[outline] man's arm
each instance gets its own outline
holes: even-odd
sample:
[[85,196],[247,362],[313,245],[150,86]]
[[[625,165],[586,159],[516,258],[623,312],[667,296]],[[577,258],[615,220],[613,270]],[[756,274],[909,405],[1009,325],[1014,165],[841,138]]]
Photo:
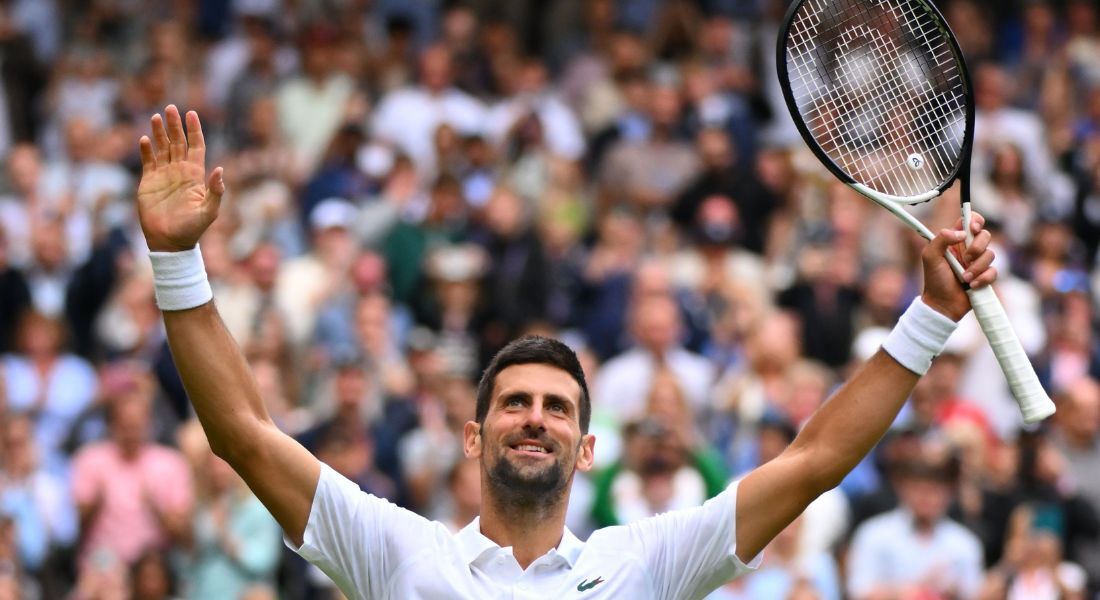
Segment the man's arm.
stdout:
[[[879,350],[846,384],[817,411],[789,447],[778,457],[754,470],[739,484],[736,505],[736,554],[744,561],[751,560],[816,497],[837,485],[867,454],[888,430],[913,389],[918,376],[901,365],[883,350]],[[970,309],[969,300],[943,256],[949,247],[962,239],[962,231],[943,230],[930,242],[922,253],[925,283],[922,299],[930,307],[958,322]],[[971,224],[976,236],[972,245],[961,252],[962,260],[972,277],[971,287],[990,285],[997,273],[991,266],[993,255],[988,248],[990,234],[981,229],[985,219],[975,214]]]
[[[228,462],[256,494],[295,544],[301,544],[320,473],[320,463],[305,449],[277,428],[268,414],[243,355],[222,322],[212,301],[186,310],[165,310],[163,315],[173,359],[213,451]],[[178,252],[193,249],[204,231],[215,220],[225,187],[220,167],[205,178],[205,145],[198,116],[193,112],[187,113],[188,135],[184,133],[182,120],[175,106],[166,108],[166,120],[155,114],[152,118],[153,142],[144,136],[140,143],[143,171],[137,194],[140,223],[151,251]]]

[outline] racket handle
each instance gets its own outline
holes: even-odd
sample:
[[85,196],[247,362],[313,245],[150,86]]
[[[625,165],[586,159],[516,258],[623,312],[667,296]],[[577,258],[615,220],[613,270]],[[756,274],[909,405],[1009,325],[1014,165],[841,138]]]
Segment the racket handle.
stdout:
[[1055,413],[1055,406],[1039,382],[1038,378],[1015,333],[1001,303],[990,285],[977,289],[971,289],[967,291],[973,309],[982,329],[990,344],[1008,382],[1012,393],[1019,405],[1025,422],[1031,424],[1039,421]]

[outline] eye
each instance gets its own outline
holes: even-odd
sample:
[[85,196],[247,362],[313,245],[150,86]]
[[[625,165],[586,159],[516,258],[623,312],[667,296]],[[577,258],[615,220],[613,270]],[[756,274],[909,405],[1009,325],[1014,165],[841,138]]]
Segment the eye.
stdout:
[[507,407],[519,407],[524,405],[523,399],[518,397],[511,397],[506,400],[505,405]]
[[549,404],[548,409],[552,411],[562,412],[566,412],[567,408],[564,403],[560,402],[553,402]]

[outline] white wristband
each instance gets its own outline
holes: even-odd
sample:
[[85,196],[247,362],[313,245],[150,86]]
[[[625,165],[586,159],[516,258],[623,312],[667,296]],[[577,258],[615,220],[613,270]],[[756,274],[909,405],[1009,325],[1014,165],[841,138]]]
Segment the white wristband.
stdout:
[[177,252],[148,252],[152,263],[156,300],[158,307],[163,311],[173,311],[184,310],[200,306],[210,301],[213,296],[211,287],[208,280],[199,246],[197,244],[193,249]]
[[919,375],[924,375],[930,367],[933,359],[941,353],[948,339],[957,327],[958,323],[924,304],[920,296],[917,296],[902,316],[882,345],[883,349],[899,363],[907,369]]

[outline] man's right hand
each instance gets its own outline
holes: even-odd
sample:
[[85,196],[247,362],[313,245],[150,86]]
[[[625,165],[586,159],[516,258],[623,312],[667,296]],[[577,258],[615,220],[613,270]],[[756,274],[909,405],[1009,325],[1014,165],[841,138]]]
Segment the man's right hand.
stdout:
[[984,230],[985,218],[974,211],[970,225],[974,235],[973,242],[968,246],[963,243],[965,239],[961,219],[956,224],[956,229],[943,229],[927,245],[922,253],[924,280],[922,299],[926,305],[957,322],[971,310],[970,302],[963,286],[959,282],[945,256],[948,251],[953,252],[964,267],[969,287],[977,289],[991,284],[996,280],[997,270],[991,266],[995,255],[989,247],[991,236],[988,230]]
[[168,105],[163,119],[158,113],[151,118],[152,138],[144,136],[139,141],[142,164],[142,175],[138,188],[138,210],[140,223],[150,250],[171,252],[187,250],[194,247],[203,233],[216,218],[225,186],[220,167],[214,169],[209,178],[205,178],[205,143],[198,115],[193,111],[187,113],[188,134],[185,134],[180,114],[175,105]]

